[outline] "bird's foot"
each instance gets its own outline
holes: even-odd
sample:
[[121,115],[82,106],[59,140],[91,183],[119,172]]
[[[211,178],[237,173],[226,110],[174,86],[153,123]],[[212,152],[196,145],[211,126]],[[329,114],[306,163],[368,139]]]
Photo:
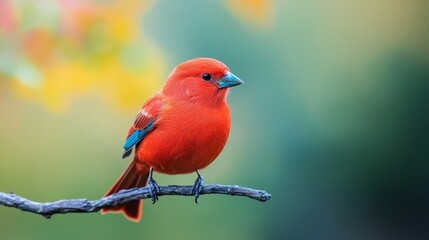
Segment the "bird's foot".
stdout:
[[198,200],[200,193],[203,189],[204,185],[204,180],[202,176],[197,172],[198,176],[194,183],[191,193],[192,194],[195,196],[195,203],[199,204],[198,203]]
[[158,200],[158,194],[160,191],[159,187],[157,183],[153,178],[149,179],[147,185],[149,188],[151,195],[151,199],[153,204],[155,204]]

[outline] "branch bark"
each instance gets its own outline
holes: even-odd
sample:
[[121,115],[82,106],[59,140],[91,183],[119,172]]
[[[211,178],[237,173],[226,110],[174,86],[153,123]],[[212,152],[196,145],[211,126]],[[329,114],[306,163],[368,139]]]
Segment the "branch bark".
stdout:
[[[97,200],[77,199],[68,199],[44,203],[32,201],[12,193],[9,194],[0,192],[0,205],[6,206],[41,215],[48,219],[55,214],[78,213],[86,213],[97,212],[105,207],[110,207],[119,205],[132,200],[151,198],[151,196],[149,188],[143,187],[124,190],[106,197]],[[208,184],[210,185],[204,185],[200,195],[209,194],[221,194],[235,196],[244,196],[263,202],[270,200],[271,196],[268,192],[234,185]],[[191,194],[192,186],[184,186],[170,185],[168,186],[160,186],[160,190],[158,196],[169,195],[194,196]]]

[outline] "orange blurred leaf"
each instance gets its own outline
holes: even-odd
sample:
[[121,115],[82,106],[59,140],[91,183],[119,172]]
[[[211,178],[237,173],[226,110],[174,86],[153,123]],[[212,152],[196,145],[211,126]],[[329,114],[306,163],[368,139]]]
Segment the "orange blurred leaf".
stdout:
[[273,0],[224,0],[224,5],[237,17],[244,22],[258,26],[266,26],[271,24],[272,22],[274,12],[273,5]]

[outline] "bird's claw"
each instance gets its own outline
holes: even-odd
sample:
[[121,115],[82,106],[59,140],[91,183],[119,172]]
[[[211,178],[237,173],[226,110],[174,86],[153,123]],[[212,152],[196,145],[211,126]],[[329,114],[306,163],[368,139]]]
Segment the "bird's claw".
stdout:
[[198,174],[198,176],[194,183],[191,193],[192,194],[195,196],[195,203],[199,204],[198,203],[198,200],[200,193],[203,189],[204,185],[204,180],[201,175]]
[[157,183],[154,179],[149,179],[147,184],[149,188],[151,195],[151,199],[153,204],[155,204],[158,200],[158,194],[160,191],[159,187]]

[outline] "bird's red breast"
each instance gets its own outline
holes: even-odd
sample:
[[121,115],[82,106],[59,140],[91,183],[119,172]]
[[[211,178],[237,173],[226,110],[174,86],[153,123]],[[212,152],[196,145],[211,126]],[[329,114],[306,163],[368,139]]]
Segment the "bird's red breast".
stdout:
[[172,101],[174,102],[166,102],[159,113],[157,122],[156,131],[154,131],[145,138],[137,148],[136,156],[139,162],[146,164],[153,167],[155,171],[170,174],[179,174],[190,173],[206,167],[217,157],[222,150],[227,140],[230,128],[230,115],[228,106],[223,104],[215,108],[210,108],[194,106],[184,102]]

